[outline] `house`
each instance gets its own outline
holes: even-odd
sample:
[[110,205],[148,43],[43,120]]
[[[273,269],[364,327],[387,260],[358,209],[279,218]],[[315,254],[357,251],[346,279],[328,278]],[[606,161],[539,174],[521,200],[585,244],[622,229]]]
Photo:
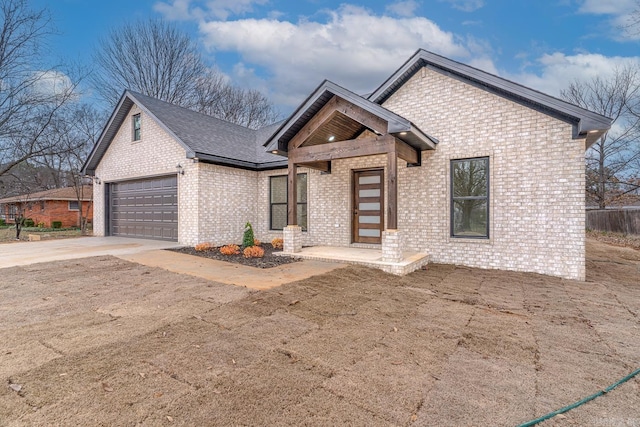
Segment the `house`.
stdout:
[[[256,235],[263,241],[284,236],[285,252],[299,254],[309,246],[368,248],[380,252],[382,261],[393,265],[403,259],[403,250],[428,255],[433,262],[540,273],[581,280],[585,278],[585,150],[611,126],[610,119],[531,89],[421,49],[368,96],[361,96],[328,81],[322,82],[286,121],[254,131],[191,111],[130,91],[125,91],[85,165],[86,172],[94,176],[94,234],[171,239],[187,246],[210,240],[217,245],[240,241],[245,222],[252,222]],[[387,270],[401,275],[413,267]]]
[[[24,218],[32,219],[35,224],[43,223],[45,227],[52,227],[52,223],[59,221],[62,227],[80,227],[81,215],[86,215],[88,221],[92,222],[93,214],[92,204],[93,190],[92,186],[86,185],[81,188],[70,187],[48,190],[0,199],[0,217],[8,224],[15,223],[16,216],[22,211]],[[82,206],[79,205],[78,189]]]

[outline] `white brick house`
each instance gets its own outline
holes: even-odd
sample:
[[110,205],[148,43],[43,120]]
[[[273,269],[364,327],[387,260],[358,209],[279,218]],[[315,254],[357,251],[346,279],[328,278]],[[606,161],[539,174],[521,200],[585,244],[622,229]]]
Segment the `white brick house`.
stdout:
[[584,151],[612,125],[610,119],[457,62],[420,50],[368,97],[362,97],[325,80],[286,121],[254,131],[129,91],[125,92],[85,165],[85,171],[94,176],[94,234],[172,239],[186,245],[207,241],[217,245],[240,241],[245,222],[251,222],[258,238],[264,241],[285,235],[285,250],[292,252],[314,245],[378,248],[389,261],[397,260],[403,249],[425,253],[435,262],[540,273],[580,280],[585,276],[584,205]]

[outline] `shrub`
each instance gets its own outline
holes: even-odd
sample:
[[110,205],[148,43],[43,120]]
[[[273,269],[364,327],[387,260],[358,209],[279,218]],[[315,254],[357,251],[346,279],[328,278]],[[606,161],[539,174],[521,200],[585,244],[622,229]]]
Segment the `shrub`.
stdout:
[[33,219],[31,218],[26,218],[23,223],[24,227],[34,227],[35,224]]
[[235,255],[240,253],[240,249],[238,245],[232,244],[228,245],[226,245],[220,248],[220,253],[224,255]]
[[37,225],[38,228],[43,228],[45,227],[45,223],[43,222],[39,222]]
[[6,224],[5,220],[1,218],[0,219],[0,226],[5,226]]
[[52,221],[51,223],[51,227],[55,229],[58,229],[62,227],[62,222],[60,221]]
[[283,247],[283,239],[281,238],[275,238],[271,241],[271,245],[272,245],[274,249],[282,249]]
[[246,258],[262,258],[264,255],[264,249],[258,246],[249,246],[251,247],[246,247],[243,252],[243,256]]
[[203,243],[202,243],[195,245],[194,249],[198,252],[203,252],[212,250],[215,247],[209,242],[205,242]]
[[254,233],[251,225],[248,221],[245,226],[245,227],[242,246],[245,247],[250,247],[254,245]]

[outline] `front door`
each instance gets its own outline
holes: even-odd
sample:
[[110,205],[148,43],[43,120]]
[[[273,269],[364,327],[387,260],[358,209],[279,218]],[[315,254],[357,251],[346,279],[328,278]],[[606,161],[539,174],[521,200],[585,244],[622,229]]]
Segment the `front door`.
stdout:
[[384,206],[383,197],[383,169],[374,169],[376,170],[353,171],[353,194],[352,241],[355,243],[367,243],[380,244],[384,224],[383,213]]

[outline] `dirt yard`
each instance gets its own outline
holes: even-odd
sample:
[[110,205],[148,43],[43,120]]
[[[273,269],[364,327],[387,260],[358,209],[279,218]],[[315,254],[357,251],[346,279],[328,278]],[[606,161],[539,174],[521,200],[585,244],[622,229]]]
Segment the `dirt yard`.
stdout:
[[[402,278],[360,267],[348,267],[268,291],[257,291],[196,279],[107,257],[2,269],[0,286],[0,426],[315,425],[408,426],[514,426],[560,408],[603,389],[640,366],[640,251],[590,240],[588,246],[588,281],[583,283],[535,275],[436,265]],[[640,426],[640,378],[636,377],[604,396],[542,424],[546,426]]]

